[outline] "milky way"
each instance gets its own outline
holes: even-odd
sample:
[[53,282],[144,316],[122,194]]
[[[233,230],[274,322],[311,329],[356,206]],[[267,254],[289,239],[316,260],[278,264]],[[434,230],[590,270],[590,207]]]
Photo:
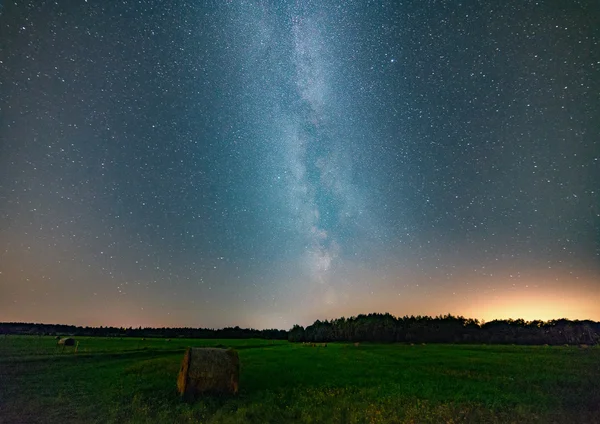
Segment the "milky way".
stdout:
[[[287,15],[272,14],[263,9],[264,18],[258,25],[276,27],[277,20],[290,23],[290,28],[278,29],[269,28],[270,39],[259,39],[260,45],[278,43],[289,44],[292,48],[271,55],[267,67],[273,63],[284,63],[280,85],[263,88],[273,92],[265,108],[273,108],[273,118],[266,122],[262,119],[254,123],[258,127],[264,127],[271,135],[266,149],[276,154],[267,170],[281,193],[269,193],[270,188],[264,188],[268,195],[274,195],[284,206],[280,216],[288,220],[292,236],[299,239],[291,254],[300,260],[300,271],[305,274],[305,287],[310,290],[310,282],[320,282],[327,303],[335,303],[335,291],[331,284],[330,275],[346,253],[342,246],[347,247],[367,211],[361,208],[360,184],[352,181],[353,165],[352,155],[361,150],[351,128],[344,131],[342,125],[347,122],[348,114],[354,112],[351,104],[345,104],[339,98],[345,87],[336,79],[335,50],[327,47],[334,35],[327,32],[328,24],[313,11],[291,9]],[[275,230],[273,243],[280,245],[285,243]]]
[[597,9],[582,1],[567,5],[522,3],[348,2],[139,2],[66,4],[59,1],[7,4],[0,11],[0,317],[2,321],[29,321],[83,324],[218,327],[229,325],[287,328],[321,319],[375,312],[430,315],[453,313],[479,318],[600,318],[600,226],[598,101],[600,57]]

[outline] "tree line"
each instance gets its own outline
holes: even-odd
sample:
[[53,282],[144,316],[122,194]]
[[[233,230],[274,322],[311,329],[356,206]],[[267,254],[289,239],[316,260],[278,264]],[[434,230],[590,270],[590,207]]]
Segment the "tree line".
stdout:
[[412,316],[396,317],[390,314],[373,313],[354,317],[322,321],[318,320],[306,328],[296,325],[288,332],[288,340],[292,342],[333,342],[337,341],[354,342],[370,341],[375,342],[447,343],[471,343],[524,344],[528,345],[543,344],[553,345],[572,344],[596,344],[600,342],[600,323],[591,320],[577,321],[562,319],[547,321],[526,321],[522,319],[497,320],[486,322],[460,316],[447,315],[434,317],[424,316]]
[[82,336],[166,338],[241,339],[257,338],[295,342],[365,342],[455,343],[524,344],[528,345],[543,344],[553,345],[572,344],[600,344],[600,323],[589,320],[573,320],[561,319],[546,321],[526,321],[522,319],[497,320],[486,322],[460,316],[447,315],[434,317],[424,316],[412,316],[396,317],[388,313],[372,313],[372,314],[322,321],[318,320],[305,328],[297,324],[290,330],[268,329],[262,330],[241,328],[237,326],[218,329],[181,327],[177,328],[125,327],[86,327],[70,325],[27,323],[0,323],[0,334],[59,335]]
[[248,339],[253,338],[283,340],[287,339],[287,330],[269,329],[262,330],[241,328],[237,326],[220,329],[196,328],[183,327],[179,328],[125,327],[96,327],[53,324],[25,323],[11,323],[0,323],[0,334],[47,335],[55,336],[60,335],[81,336],[116,337],[170,338],[191,338],[214,339]]

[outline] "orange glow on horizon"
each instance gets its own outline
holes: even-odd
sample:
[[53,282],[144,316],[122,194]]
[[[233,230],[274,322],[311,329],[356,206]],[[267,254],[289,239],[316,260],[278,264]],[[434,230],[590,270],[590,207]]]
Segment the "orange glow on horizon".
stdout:
[[584,279],[564,278],[556,278],[552,284],[546,284],[544,279],[531,279],[529,283],[518,289],[510,287],[500,288],[492,294],[474,296],[472,304],[466,309],[466,316],[471,316],[488,321],[496,319],[517,319],[521,318],[527,321],[540,320],[546,321],[555,319],[566,318],[572,320],[591,320],[600,321],[600,294],[590,291],[592,277]]
[[600,304],[600,296],[592,297],[581,295],[566,296],[562,293],[531,294],[527,295],[506,293],[505,295],[487,299],[479,299],[477,304],[468,309],[467,316],[473,316],[488,321],[496,319],[517,319],[521,318],[527,321],[540,320],[546,321],[556,319],[565,318],[573,320],[583,320],[587,319],[600,320],[598,309]]

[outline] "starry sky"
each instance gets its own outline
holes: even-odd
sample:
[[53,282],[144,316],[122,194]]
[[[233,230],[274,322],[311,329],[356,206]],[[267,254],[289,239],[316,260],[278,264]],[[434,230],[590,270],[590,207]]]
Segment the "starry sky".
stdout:
[[295,324],[372,312],[412,315],[456,314],[475,318],[600,319],[600,5],[593,1],[442,2],[438,1],[60,1],[4,2],[0,5],[0,320],[84,325],[288,328]]

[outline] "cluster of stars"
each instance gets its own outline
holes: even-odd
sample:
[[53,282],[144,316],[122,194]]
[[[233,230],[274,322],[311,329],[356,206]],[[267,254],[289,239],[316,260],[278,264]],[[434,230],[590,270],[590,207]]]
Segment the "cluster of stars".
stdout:
[[210,5],[190,2],[172,5],[155,2],[84,3],[67,7],[55,2],[8,2],[0,11],[3,38],[0,60],[0,320],[70,322],[68,313],[49,306],[66,297],[75,305],[72,317],[100,316],[102,308],[115,303],[118,313],[97,325],[273,326],[365,312],[388,311],[396,314],[487,313],[473,308],[480,296],[502,297],[508,292],[539,293],[572,284],[591,293],[598,291],[600,252],[597,241],[600,217],[598,188],[597,86],[600,47],[589,4],[577,2],[568,7],[543,3],[487,3],[435,4],[380,2],[325,4],[227,2]]

